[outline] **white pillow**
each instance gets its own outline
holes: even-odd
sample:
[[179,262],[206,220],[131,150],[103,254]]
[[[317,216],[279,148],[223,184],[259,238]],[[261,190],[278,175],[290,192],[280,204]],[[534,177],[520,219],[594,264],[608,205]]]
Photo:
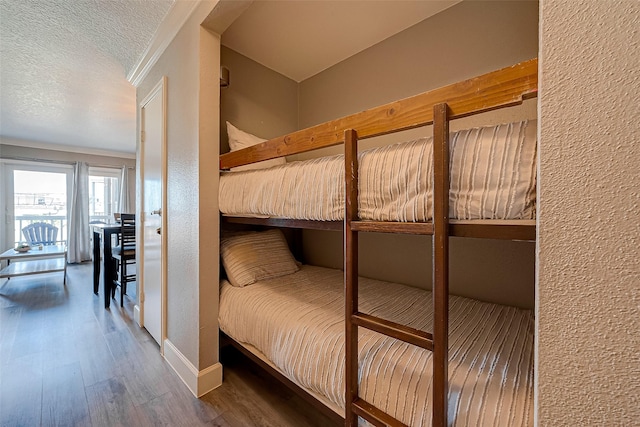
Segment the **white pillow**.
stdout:
[[262,232],[253,232],[221,238],[220,251],[223,265],[230,283],[237,287],[243,287],[261,280],[270,279],[295,273],[299,268],[289,249],[283,234],[278,228]]
[[[267,140],[243,131],[237,128],[227,121],[226,123],[227,127],[228,140],[231,151],[235,151],[255,145],[256,145]],[[231,171],[237,171],[262,169],[285,164],[286,162],[285,157],[272,159],[232,168]]]

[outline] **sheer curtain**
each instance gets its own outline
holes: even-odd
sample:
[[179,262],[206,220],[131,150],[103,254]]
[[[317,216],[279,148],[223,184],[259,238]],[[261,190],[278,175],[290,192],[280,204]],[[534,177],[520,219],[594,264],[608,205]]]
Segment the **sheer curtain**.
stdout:
[[127,166],[123,166],[121,172],[120,182],[119,201],[118,205],[119,209],[119,213],[133,213],[130,200],[129,193],[128,175],[129,175]]
[[88,163],[84,162],[76,162],[74,170],[74,180],[73,184],[68,236],[68,263],[76,263],[92,259],[91,258],[89,219],[89,193],[88,189],[89,181]]

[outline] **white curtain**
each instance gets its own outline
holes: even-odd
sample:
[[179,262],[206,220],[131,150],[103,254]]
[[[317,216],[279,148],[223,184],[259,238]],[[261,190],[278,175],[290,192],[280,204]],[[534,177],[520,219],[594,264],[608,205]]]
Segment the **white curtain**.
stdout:
[[129,175],[127,166],[123,166],[121,171],[120,184],[119,201],[118,205],[119,209],[119,213],[133,213],[131,203],[130,204],[128,177]]
[[76,162],[74,170],[74,177],[68,234],[68,262],[73,263],[77,263],[91,259],[90,234],[89,225],[89,177],[88,166],[86,162]]

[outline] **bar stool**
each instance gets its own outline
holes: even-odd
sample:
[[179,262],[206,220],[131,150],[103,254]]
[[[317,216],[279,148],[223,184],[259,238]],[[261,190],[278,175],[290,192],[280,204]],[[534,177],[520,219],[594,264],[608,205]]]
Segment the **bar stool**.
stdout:
[[127,271],[128,266],[135,263],[136,255],[136,231],[135,214],[120,213],[120,233],[118,237],[118,245],[113,248],[112,254],[112,258],[117,261],[118,268],[118,272],[112,286],[112,298],[115,297],[115,293],[116,287],[120,286],[120,305],[123,306],[123,300],[127,290],[127,283],[136,280],[136,274]]

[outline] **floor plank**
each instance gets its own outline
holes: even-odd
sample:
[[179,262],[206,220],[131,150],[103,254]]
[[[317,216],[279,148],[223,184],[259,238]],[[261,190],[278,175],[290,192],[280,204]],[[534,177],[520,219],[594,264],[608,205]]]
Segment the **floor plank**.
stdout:
[[[224,382],[222,386],[199,399],[195,398],[159,353],[159,346],[145,330],[138,327],[133,320],[134,298],[125,298],[125,308],[119,307],[119,293],[108,311],[104,309],[102,295],[93,295],[91,264],[69,265],[67,285],[63,286],[61,273],[17,277],[10,280],[0,279],[0,427],[28,426],[75,425],[102,427],[123,426],[148,426],[289,427],[334,427],[330,420],[266,374],[235,350],[222,352]],[[129,292],[134,297],[135,288]]]
[[84,328],[79,328],[77,333],[79,338],[76,346],[80,355],[81,353],[80,362],[84,383],[87,387],[114,377],[114,372],[118,372],[118,366],[102,334],[94,334],[99,328],[98,321],[94,318],[86,323]]
[[4,427],[27,426],[37,426],[41,424],[42,393],[42,361],[40,355],[30,355],[3,362],[0,366],[0,425]]
[[202,397],[220,410],[223,416],[218,422],[226,423],[234,427],[239,426],[296,426],[333,427],[337,425],[305,401],[277,382],[260,368],[231,346],[223,349],[221,353],[221,361],[224,367],[224,382],[222,386]]
[[86,388],[86,392],[92,427],[93,426],[129,427],[141,425],[137,410],[129,395],[121,377],[113,377],[113,378],[97,383]]
[[85,426],[89,424],[89,414],[85,392],[85,387],[82,379],[81,368],[79,362],[74,363],[43,370],[42,405],[42,426]]

